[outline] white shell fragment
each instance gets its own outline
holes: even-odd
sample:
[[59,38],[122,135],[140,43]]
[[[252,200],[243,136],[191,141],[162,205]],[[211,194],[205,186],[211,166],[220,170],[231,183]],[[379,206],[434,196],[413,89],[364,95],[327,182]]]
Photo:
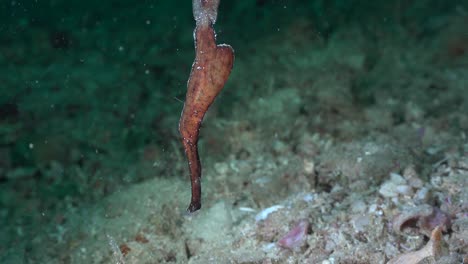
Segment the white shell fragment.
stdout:
[[440,244],[442,235],[442,229],[440,226],[435,228],[432,232],[430,240],[423,248],[417,251],[406,253],[396,257],[390,260],[387,264],[416,264],[421,263],[428,260],[437,260],[440,255],[441,248]]
[[276,205],[272,206],[263,210],[257,214],[255,218],[256,222],[258,222],[264,220],[268,217],[268,215],[280,209],[284,208],[284,206],[279,205]]

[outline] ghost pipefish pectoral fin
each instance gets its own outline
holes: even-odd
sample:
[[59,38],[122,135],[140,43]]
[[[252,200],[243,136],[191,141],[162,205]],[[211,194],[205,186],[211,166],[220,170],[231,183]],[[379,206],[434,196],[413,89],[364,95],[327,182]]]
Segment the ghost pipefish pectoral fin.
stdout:
[[193,0],[193,12],[196,23],[194,34],[195,50],[196,54],[189,78],[186,99],[179,124],[179,130],[181,135],[184,148],[188,161],[191,183],[191,190],[192,194],[190,204],[187,210],[190,212],[195,212],[201,208],[201,166],[197,146],[200,126],[204,116],[208,109],[224,86],[232,69],[234,58],[234,50],[227,44],[216,45],[213,26],[216,20],[219,0]]

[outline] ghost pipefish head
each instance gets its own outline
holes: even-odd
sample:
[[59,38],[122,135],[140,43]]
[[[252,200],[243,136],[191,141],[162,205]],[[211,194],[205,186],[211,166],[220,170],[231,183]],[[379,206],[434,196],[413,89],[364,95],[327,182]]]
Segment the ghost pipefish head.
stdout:
[[217,12],[219,4],[219,0],[193,0],[193,14],[197,24],[206,24],[209,22],[213,25],[216,21],[217,16]]

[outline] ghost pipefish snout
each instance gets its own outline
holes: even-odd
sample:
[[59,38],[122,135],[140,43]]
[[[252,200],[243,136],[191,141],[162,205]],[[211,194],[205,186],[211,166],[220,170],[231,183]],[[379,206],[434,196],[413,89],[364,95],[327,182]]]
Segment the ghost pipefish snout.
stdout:
[[196,54],[189,78],[186,99],[179,124],[179,131],[181,135],[184,148],[188,161],[191,183],[191,201],[187,210],[190,212],[198,211],[201,207],[201,165],[199,157],[197,144],[199,136],[199,130],[204,116],[208,109],[222,89],[227,80],[232,68],[234,59],[234,50],[227,44],[216,45],[215,33],[213,27],[215,23],[219,4],[219,0],[193,0],[193,12],[196,23],[194,34],[195,50]]

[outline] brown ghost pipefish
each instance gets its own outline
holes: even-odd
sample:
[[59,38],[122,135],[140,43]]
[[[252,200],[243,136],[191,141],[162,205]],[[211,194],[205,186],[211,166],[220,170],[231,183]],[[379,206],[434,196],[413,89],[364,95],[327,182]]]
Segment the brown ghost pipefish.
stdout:
[[196,23],[194,34],[195,50],[196,54],[189,78],[186,99],[179,124],[179,130],[182,137],[183,146],[188,160],[191,182],[191,201],[187,210],[191,213],[201,209],[201,165],[199,157],[197,144],[199,136],[199,131],[203,118],[209,107],[222,89],[227,80],[232,68],[234,59],[234,50],[227,44],[216,45],[215,34],[213,27],[215,23],[219,4],[219,0],[193,0],[193,13]]

